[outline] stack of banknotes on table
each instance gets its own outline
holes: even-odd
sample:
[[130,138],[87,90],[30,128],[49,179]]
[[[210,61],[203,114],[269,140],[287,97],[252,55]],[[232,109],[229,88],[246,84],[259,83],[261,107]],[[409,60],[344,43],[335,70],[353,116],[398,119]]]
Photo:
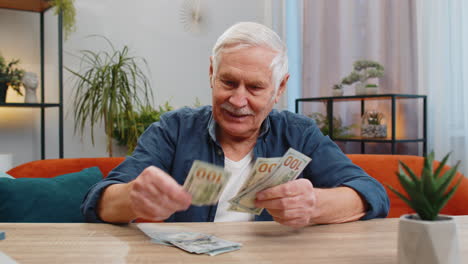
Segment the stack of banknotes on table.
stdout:
[[177,247],[191,253],[202,254],[213,256],[223,253],[239,250],[241,248],[242,244],[221,239],[214,236],[201,233],[184,231],[184,228],[166,224],[146,223],[141,223],[136,226],[150,237],[152,242],[164,245],[173,246]]
[[[249,177],[244,183],[237,195],[228,201],[232,204],[228,210],[250,213],[258,215],[262,212],[263,208],[256,208],[255,205],[256,194],[265,189],[285,183],[292,180],[296,179],[311,160],[309,157],[291,148],[282,157],[274,158],[257,158]],[[197,205],[211,205],[217,203],[221,194],[229,179],[230,173],[225,171],[222,167],[199,161],[195,161],[184,184],[184,188],[192,195],[192,204]]]

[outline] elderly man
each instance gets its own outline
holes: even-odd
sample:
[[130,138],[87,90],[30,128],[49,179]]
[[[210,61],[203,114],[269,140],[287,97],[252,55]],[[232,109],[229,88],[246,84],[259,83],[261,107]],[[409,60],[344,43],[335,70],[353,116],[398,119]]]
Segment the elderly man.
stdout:
[[[284,111],[280,112],[272,109],[286,89],[288,79],[286,47],[277,35],[267,27],[256,23],[245,22],[234,25],[221,35],[214,46],[210,62],[209,74],[212,91],[212,105],[195,109],[185,108],[165,114],[160,121],[151,125],[140,138],[136,150],[106,178],[91,188],[82,204],[82,210],[88,221],[99,222],[125,223],[138,218],[157,221],[178,222],[273,220],[292,227],[303,227],[311,224],[336,223],[387,216],[389,206],[388,196],[380,184],[351,162],[329,138],[323,135],[313,121],[303,116]],[[247,213],[228,211],[228,200],[236,194],[252,169],[253,162],[259,157],[280,157],[291,147],[313,158],[298,179],[258,192],[255,205],[266,209],[258,216]],[[233,173],[216,206],[191,206],[191,196],[182,186],[194,160],[201,160],[221,166]]]

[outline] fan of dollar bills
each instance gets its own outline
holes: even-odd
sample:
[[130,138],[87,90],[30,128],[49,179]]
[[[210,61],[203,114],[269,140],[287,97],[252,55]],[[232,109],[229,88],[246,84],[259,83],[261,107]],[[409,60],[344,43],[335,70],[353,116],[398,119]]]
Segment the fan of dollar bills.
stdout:
[[[262,213],[263,208],[256,208],[255,203],[256,193],[265,189],[296,179],[311,160],[309,157],[291,148],[281,158],[258,158],[255,163],[249,177],[244,183],[239,192],[228,201],[232,204],[228,210],[250,213],[258,215]],[[184,188],[192,195],[192,204],[201,206],[204,205],[212,205],[217,203],[221,194],[229,179],[230,173],[226,171],[221,167],[195,160],[184,184]]]

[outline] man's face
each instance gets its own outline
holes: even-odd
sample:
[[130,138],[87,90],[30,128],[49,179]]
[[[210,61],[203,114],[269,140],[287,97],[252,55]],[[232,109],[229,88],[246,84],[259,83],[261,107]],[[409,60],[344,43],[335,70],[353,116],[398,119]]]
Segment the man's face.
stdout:
[[221,136],[228,136],[236,138],[245,138],[256,137],[262,123],[270,112],[284,90],[287,77],[281,84],[276,95],[272,80],[272,73],[270,69],[270,65],[276,53],[268,48],[262,47],[246,47],[230,51],[229,50],[222,53],[216,74],[214,76],[212,66],[210,66],[210,76],[212,91],[212,96],[213,112],[214,118],[219,125]]

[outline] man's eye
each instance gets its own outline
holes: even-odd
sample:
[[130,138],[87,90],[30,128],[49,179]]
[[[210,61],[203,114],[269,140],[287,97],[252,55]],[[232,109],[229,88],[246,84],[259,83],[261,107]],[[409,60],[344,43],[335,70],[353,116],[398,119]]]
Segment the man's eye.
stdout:
[[222,82],[226,85],[231,87],[235,86],[235,82],[233,81],[226,80],[222,80]]
[[257,91],[261,90],[264,88],[261,86],[253,85],[249,87],[252,88],[250,89]]

